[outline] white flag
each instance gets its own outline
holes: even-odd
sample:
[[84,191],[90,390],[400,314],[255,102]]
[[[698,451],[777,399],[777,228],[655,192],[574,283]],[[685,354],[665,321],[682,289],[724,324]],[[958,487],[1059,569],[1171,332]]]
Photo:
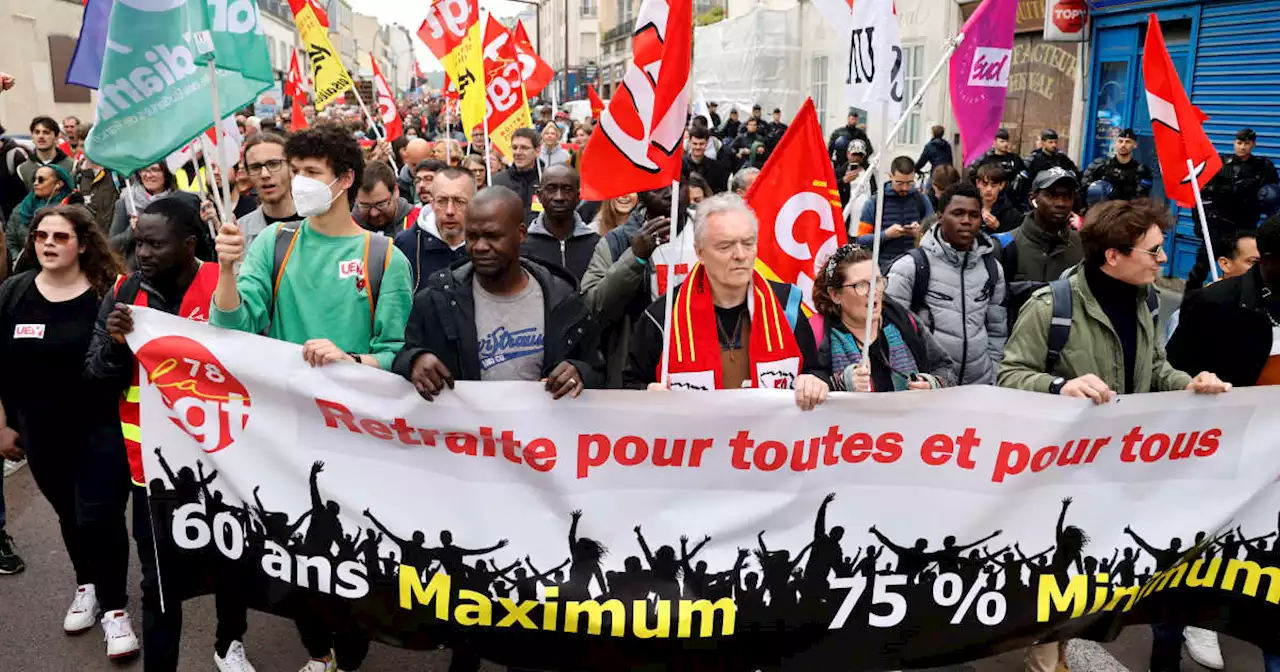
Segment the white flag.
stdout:
[[888,117],[884,123],[890,123],[899,116],[905,103],[905,89],[900,31],[893,0],[857,0],[846,29],[840,30],[837,25],[837,35],[845,35],[847,52],[845,97],[846,104],[877,112],[880,103],[888,103]]

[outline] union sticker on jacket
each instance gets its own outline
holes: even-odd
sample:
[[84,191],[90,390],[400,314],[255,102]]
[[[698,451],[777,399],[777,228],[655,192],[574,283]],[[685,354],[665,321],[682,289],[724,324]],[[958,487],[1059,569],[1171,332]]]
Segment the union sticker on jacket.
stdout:
[[362,260],[357,259],[339,262],[339,279],[345,279],[350,277],[363,276]]

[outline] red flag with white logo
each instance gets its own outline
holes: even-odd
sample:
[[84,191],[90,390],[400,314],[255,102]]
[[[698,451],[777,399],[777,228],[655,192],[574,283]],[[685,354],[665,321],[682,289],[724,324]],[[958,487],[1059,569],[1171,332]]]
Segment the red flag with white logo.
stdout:
[[297,52],[293,51],[289,71],[285,83],[285,92],[291,99],[291,132],[296,132],[308,128],[309,124],[303,112],[303,99],[305,95]]
[[[1210,118],[1190,102],[1167,50],[1160,26],[1155,14],[1151,13],[1144,47],[1143,70],[1149,111],[1152,123],[1154,139],[1167,197],[1184,207],[1195,207],[1195,197],[1191,182],[1194,176],[1200,188],[1204,187],[1222,167],[1222,160],[1204,130],[1203,122]],[[1192,165],[1188,168],[1188,158]]]
[[692,3],[666,0],[643,0],[638,10],[633,37],[633,56],[623,80],[602,116],[596,132],[592,133],[582,157],[582,200],[602,200],[625,194],[668,187],[679,178],[682,160],[681,142],[689,106],[692,33]]
[[766,278],[796,285],[803,290],[804,304],[811,313],[814,309],[812,289],[819,265],[839,247],[847,243],[847,235],[842,225],[841,204],[835,175],[812,99],[808,99],[802,106],[745,197],[759,219],[757,268]]
[[382,73],[372,53],[370,53],[376,92],[376,102],[379,120],[383,126],[386,140],[393,141],[404,134],[402,121],[399,115],[391,90]]
[[310,5],[320,25],[325,28],[329,28],[329,21],[326,13],[321,3],[316,0],[289,0],[289,4],[291,9],[291,13],[296,16],[304,5]]
[[533,98],[545,88],[554,77],[554,69],[539,56],[534,48],[522,23],[517,21],[513,34],[518,58],[521,64],[521,73],[527,98]]

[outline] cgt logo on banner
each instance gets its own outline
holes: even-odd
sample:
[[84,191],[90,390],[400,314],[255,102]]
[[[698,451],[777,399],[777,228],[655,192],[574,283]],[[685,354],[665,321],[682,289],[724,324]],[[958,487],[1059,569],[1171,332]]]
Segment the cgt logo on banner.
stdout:
[[205,453],[216,453],[228,447],[241,437],[249,418],[250,398],[246,389],[218,360],[210,351],[196,341],[178,336],[153,340],[136,352],[141,365],[148,371],[150,384],[159,390],[169,411],[171,421],[197,442]]
[[[587,391],[580,399],[555,401],[536,383],[464,383],[428,404],[400,377],[353,364],[310,368],[297,346],[137,308],[129,343],[151,375],[140,390],[142,450],[160,552],[175,552],[196,581],[230,571],[244,586],[251,607],[289,617],[312,613],[324,626],[419,650],[461,640],[497,664],[546,670],[582,669],[584,659],[609,660],[608,669],[655,667],[856,671],[938,667],[1063,637],[1110,638],[1128,624],[1203,624],[1271,650],[1280,649],[1280,633],[1268,626],[1280,616],[1280,485],[1280,390],[1261,386],[1203,398],[1187,392],[1125,396],[1122,402],[1097,407],[1083,400],[982,386],[895,394],[835,394],[811,413],[797,410],[790,390],[757,389],[714,392]],[[199,418],[228,418],[238,449],[209,452],[211,431]],[[232,371],[252,384],[254,422],[245,426],[248,400]]]

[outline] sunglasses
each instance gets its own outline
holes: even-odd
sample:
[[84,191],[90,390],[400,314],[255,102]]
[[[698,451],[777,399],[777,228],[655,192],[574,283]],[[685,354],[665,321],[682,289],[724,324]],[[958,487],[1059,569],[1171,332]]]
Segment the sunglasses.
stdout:
[[51,237],[56,244],[68,244],[72,239],[72,234],[64,231],[51,232],[38,229],[34,231],[34,240],[39,243],[44,243]]

